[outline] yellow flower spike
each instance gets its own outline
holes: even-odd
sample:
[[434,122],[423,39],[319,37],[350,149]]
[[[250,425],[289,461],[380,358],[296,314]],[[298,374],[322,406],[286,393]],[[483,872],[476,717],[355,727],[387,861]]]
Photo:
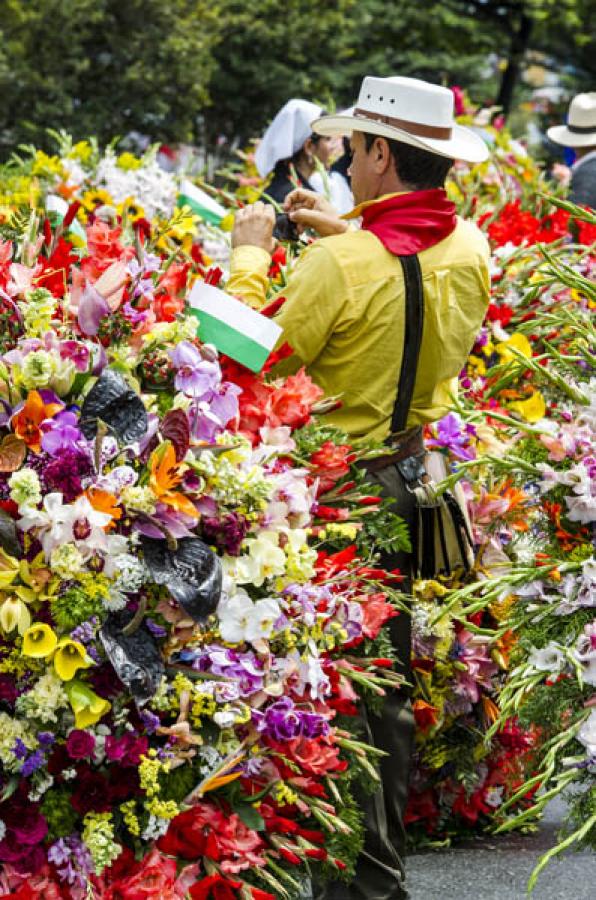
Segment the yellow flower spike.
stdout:
[[110,703],[96,694],[82,682],[75,679],[65,685],[65,690],[75,717],[75,728],[80,729],[85,729],[97,723],[112,708]]
[[5,633],[9,633],[16,628],[21,636],[28,630],[31,623],[31,615],[25,602],[17,596],[5,598],[0,607],[0,626]]
[[45,658],[52,655],[56,648],[58,641],[56,634],[50,626],[44,623],[36,623],[27,629],[23,636],[23,644],[22,651],[23,655],[35,658]]
[[520,401],[516,401],[509,404],[509,408],[520,416],[526,421],[530,423],[535,423],[544,418],[546,411],[546,404],[543,396],[539,391],[535,391],[528,399]]
[[19,564],[18,560],[8,554],[2,549],[0,549],[0,589],[8,587],[15,579],[19,572]]
[[80,668],[88,668],[94,664],[92,659],[88,656],[85,648],[83,644],[70,638],[61,638],[56,647],[56,652],[53,660],[55,669],[60,678],[65,681],[70,681]]

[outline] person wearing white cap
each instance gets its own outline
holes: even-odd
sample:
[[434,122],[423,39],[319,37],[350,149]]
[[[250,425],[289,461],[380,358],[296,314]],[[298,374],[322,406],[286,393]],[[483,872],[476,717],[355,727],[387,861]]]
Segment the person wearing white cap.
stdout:
[[[313,227],[322,237],[304,250],[281,293],[286,299],[275,317],[294,355],[284,363],[284,371],[303,365],[328,396],[340,397],[342,406],[327,415],[328,423],[346,431],[353,442],[370,437],[387,443],[387,454],[365,465],[380,494],[393,498],[395,510],[409,524],[413,543],[416,539],[417,510],[414,491],[423,475],[422,425],[445,416],[457,387],[457,377],[479,332],[488,306],[490,286],[488,243],[476,226],[458,218],[443,186],[454,159],[480,163],[489,155],[481,136],[455,123],[452,91],[417,79],[366,77],[352,115],[324,116],[311,123],[313,130],[322,135],[351,134],[351,184],[357,208],[341,219],[323,197],[300,189],[287,196],[284,207],[298,225]],[[365,818],[365,842],[352,883],[316,888],[316,900],[401,900],[407,896],[404,879],[404,818],[414,723],[409,694],[403,689],[387,696],[381,716],[362,714],[364,736],[388,753],[380,762],[382,786],[373,797],[360,798]],[[274,211],[259,202],[238,212],[232,236],[231,272],[226,289],[257,308],[266,302]],[[410,618],[403,613],[390,622],[390,635],[404,675],[409,676]],[[381,564],[388,569],[399,568],[406,578],[406,594],[415,572],[414,555],[403,552],[383,555]],[[361,228],[348,228],[348,220],[361,219]]]
[[317,171],[317,160],[323,167],[327,167],[332,149],[332,140],[312,133],[311,122],[323,114],[323,110],[318,105],[302,99],[290,99],[279,111],[270,124],[258,145],[255,154],[255,163],[260,176],[266,178],[273,172],[273,177],[263,193],[280,205],[289,193],[297,187],[316,190],[316,185],[311,184],[310,179]]
[[571,101],[566,125],[554,126],[548,129],[547,134],[551,141],[565,147],[573,148],[576,152],[577,159],[571,170],[570,198],[574,203],[596,209],[596,92],[578,94]]

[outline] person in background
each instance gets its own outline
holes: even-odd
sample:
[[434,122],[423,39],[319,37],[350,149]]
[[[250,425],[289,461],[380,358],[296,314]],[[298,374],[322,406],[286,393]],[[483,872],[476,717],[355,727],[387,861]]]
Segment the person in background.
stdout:
[[576,160],[571,169],[570,198],[574,203],[594,209],[596,205],[596,92],[578,94],[571,100],[566,125],[560,125],[549,128],[547,133],[550,140],[567,148],[573,148],[576,153]]
[[272,179],[264,192],[264,200],[270,198],[281,206],[287,195],[296,188],[301,187],[313,191],[319,189],[310,180],[317,171],[317,163],[325,169],[328,167],[333,148],[334,139],[314,134],[311,128],[311,122],[323,114],[323,110],[315,104],[302,99],[291,99],[279,111],[267,129],[255,152],[255,164],[261,177],[266,178],[273,172]]
[[[291,220],[322,235],[302,252],[282,292],[285,300],[275,318],[294,354],[283,366],[303,366],[329,397],[340,397],[343,405],[326,416],[328,423],[347,432],[351,440],[372,438],[387,443],[387,453],[366,470],[382,494],[393,499],[395,511],[411,526],[417,511],[400,464],[423,459],[422,425],[445,416],[457,387],[457,377],[479,332],[488,306],[490,286],[488,243],[475,224],[459,219],[443,185],[455,158],[474,163],[487,159],[488,148],[480,136],[454,122],[452,91],[417,79],[366,77],[353,116],[324,116],[311,125],[321,136],[351,134],[351,184],[356,208],[342,219],[324,197],[299,188],[287,197],[284,206]],[[414,721],[407,689],[389,693],[379,717],[361,710],[364,737],[388,753],[380,763],[382,785],[372,797],[359,798],[365,818],[365,842],[353,883],[316,888],[316,900],[402,900],[407,897],[404,880],[405,810]],[[230,274],[226,289],[256,308],[265,304],[275,215],[271,207],[259,202],[238,211],[233,232]],[[406,326],[406,266],[419,266],[417,281],[424,307],[424,327],[416,366],[402,373]],[[390,635],[404,674],[409,676],[410,618],[403,613],[391,621]],[[407,381],[413,389],[403,430],[393,428],[398,397]],[[397,566],[408,580],[414,574],[411,555],[402,553],[384,557],[382,563],[389,571]],[[347,220],[362,219],[361,228],[350,229]]]

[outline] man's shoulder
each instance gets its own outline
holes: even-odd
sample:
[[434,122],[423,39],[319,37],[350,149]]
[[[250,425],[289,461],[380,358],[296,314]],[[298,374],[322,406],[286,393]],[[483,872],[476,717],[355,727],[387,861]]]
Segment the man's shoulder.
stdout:
[[476,266],[487,266],[490,258],[490,248],[486,236],[474,222],[457,217],[457,222],[454,231],[443,241],[424,252],[429,255],[429,262],[436,259],[437,264],[442,265],[446,263],[458,265],[464,264]]

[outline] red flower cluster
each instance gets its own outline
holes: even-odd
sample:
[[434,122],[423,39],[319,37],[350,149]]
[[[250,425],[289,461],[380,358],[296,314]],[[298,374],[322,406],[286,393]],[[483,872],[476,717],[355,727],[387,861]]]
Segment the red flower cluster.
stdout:
[[252,866],[263,866],[265,861],[262,855],[264,844],[257,832],[245,826],[237,815],[225,813],[218,807],[206,802],[202,802],[176,816],[172,821],[167,832],[158,842],[159,849],[170,855],[187,860],[197,860],[203,856],[218,863],[221,872],[234,874]]
[[[560,209],[541,218],[534,217],[531,212],[521,209],[521,201],[518,199],[504,206],[497,217],[488,225],[487,232],[493,244],[499,246],[509,243],[517,245],[521,244],[550,243],[568,234],[569,222],[570,217],[568,213]],[[479,219],[478,224],[482,225],[490,218],[491,214],[487,213]]]
[[222,367],[225,380],[232,380],[243,389],[239,399],[239,415],[238,430],[243,433],[256,445],[261,428],[287,426],[293,429],[301,427],[309,422],[312,408],[323,395],[323,391],[312,381],[303,368],[282,383],[273,382],[268,384],[242,367],[238,366],[228,360]]

